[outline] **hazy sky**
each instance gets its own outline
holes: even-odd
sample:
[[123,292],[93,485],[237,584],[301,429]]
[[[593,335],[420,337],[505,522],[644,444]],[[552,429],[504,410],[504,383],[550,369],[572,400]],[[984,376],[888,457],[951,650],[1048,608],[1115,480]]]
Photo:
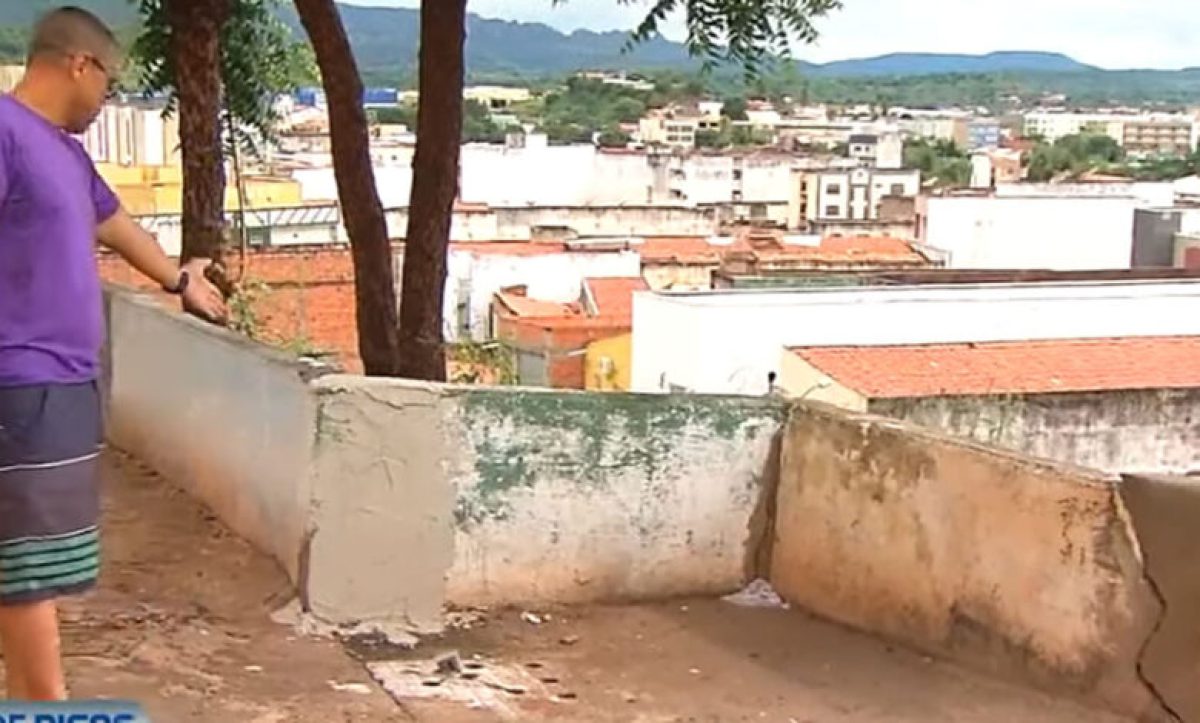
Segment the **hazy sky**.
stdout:
[[[1111,68],[1145,67],[1170,68],[1200,65],[1200,9],[1193,0],[844,0],[844,9],[820,22],[822,37],[817,46],[800,50],[796,55],[809,60],[824,61],[906,51],[979,53],[995,50],[1045,50],[1066,53],[1083,62]],[[615,0],[574,0],[553,8],[550,0],[469,0],[470,11],[488,17],[544,22],[566,31],[582,27],[599,30],[631,28],[640,18],[646,4],[621,5]],[[417,0],[345,0],[356,5],[416,6]],[[666,34],[679,37],[679,22]]]

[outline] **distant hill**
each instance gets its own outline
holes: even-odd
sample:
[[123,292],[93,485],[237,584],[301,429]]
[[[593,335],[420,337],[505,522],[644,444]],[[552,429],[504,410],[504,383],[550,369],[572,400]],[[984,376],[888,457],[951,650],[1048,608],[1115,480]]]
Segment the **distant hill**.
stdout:
[[1065,55],[1057,53],[1005,51],[978,55],[915,53],[896,53],[871,58],[843,60],[824,64],[806,64],[809,69],[818,74],[833,76],[866,76],[879,75],[902,76],[908,75],[1012,73],[1035,72],[1071,72],[1097,70]]
[[[682,45],[658,37],[624,54],[629,33],[578,31],[566,35],[542,23],[523,23],[483,18],[472,13],[468,22],[468,67],[474,74],[557,75],[584,68],[627,69],[693,69],[697,65]],[[950,74],[1018,74],[1022,76],[1052,74],[1062,78],[1075,73],[1103,78],[1109,74],[1058,53],[1009,51],[981,55],[900,53],[820,64],[799,62],[801,71],[813,77],[862,79]],[[361,68],[374,77],[405,75],[416,66],[420,15],[416,9],[363,7],[343,3],[341,10]],[[26,29],[45,10],[60,4],[61,0],[0,0],[0,30]],[[137,21],[136,7],[127,0],[75,0],[117,26],[127,26]],[[290,2],[281,3],[281,17],[299,34],[301,29]],[[547,16],[555,12],[549,0],[537,0],[545,3]]]

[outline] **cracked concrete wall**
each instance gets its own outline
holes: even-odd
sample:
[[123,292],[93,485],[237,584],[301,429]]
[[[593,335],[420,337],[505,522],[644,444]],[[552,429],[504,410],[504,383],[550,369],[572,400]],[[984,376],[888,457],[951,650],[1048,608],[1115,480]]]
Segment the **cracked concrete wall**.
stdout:
[[214,510],[232,529],[278,560],[294,582],[300,578],[300,563],[308,522],[309,481],[317,402],[306,381],[314,369],[246,338],[163,309],[154,300],[127,293],[108,292],[109,342],[105,351],[109,441],[179,484]]
[[1152,635],[1146,642],[1141,661],[1141,670],[1144,678],[1162,697],[1165,704],[1183,721],[1200,721],[1200,688],[1195,684],[1200,678],[1200,570],[1200,535],[1196,524],[1200,517],[1200,478],[1149,476],[1126,476],[1120,492],[1129,510],[1144,557],[1147,577],[1161,598],[1163,613]]
[[1037,460],[941,436],[894,421],[809,404],[796,406],[784,440],[771,579],[786,599],[817,614],[992,672],[1021,678],[1061,691],[1065,689],[1123,712],[1159,719],[1162,710],[1137,674],[1140,651],[1158,618],[1158,604],[1143,576],[1139,552],[1114,476]]

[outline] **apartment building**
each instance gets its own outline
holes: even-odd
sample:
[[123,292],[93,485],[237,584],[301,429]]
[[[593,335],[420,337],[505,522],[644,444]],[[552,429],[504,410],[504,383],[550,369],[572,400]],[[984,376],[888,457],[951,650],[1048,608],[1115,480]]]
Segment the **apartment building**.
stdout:
[[720,122],[719,118],[714,120],[698,116],[686,116],[668,111],[654,111],[639,121],[639,136],[642,143],[648,145],[657,145],[683,149],[695,148],[696,142],[696,134],[702,130],[710,130],[714,127],[719,128]]
[[1197,122],[1192,116],[1181,114],[1149,113],[1140,114],[1111,112],[1079,113],[1048,111],[1039,111],[1025,115],[1024,132],[1026,136],[1037,136],[1051,143],[1068,135],[1087,133],[1108,135],[1132,155],[1188,155],[1197,145]]
[[1153,156],[1157,155],[1180,156],[1189,155],[1196,146],[1196,123],[1189,117],[1179,116],[1151,117],[1124,122],[1122,144],[1127,153],[1134,155]]
[[920,190],[920,170],[910,169],[857,168],[848,170],[832,169],[813,171],[794,170],[792,176],[792,192],[789,198],[788,222],[790,227],[799,228],[813,222],[838,221],[873,221],[879,219],[879,208],[884,198],[915,198]]

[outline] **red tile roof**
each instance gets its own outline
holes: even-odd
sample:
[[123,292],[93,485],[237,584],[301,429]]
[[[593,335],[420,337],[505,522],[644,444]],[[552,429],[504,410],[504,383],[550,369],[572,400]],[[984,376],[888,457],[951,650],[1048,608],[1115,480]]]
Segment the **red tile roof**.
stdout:
[[880,236],[826,237],[819,245],[811,246],[785,243],[781,237],[752,239],[743,234],[731,243],[723,245],[713,244],[703,237],[649,237],[638,247],[644,262],[663,264],[669,263],[711,265],[720,263],[722,258],[731,254],[751,254],[763,261],[792,261],[817,265],[856,263],[898,263],[917,265],[927,264],[928,260],[907,242],[899,238]]
[[719,264],[722,251],[731,247],[710,244],[705,237],[646,237],[642,243],[634,247],[640,254],[643,262],[665,264]]
[[589,296],[595,307],[596,316],[607,316],[630,319],[632,315],[632,299],[635,292],[648,290],[649,286],[641,276],[631,278],[600,278],[584,279],[585,294]]
[[487,255],[532,256],[539,256],[566,253],[567,249],[565,244],[561,243],[521,241],[489,241],[487,242],[453,242],[450,246],[451,251],[461,251]]
[[1200,337],[1127,338],[876,347],[807,347],[790,350],[833,379],[871,398],[1104,391],[1170,388],[1200,388]]

